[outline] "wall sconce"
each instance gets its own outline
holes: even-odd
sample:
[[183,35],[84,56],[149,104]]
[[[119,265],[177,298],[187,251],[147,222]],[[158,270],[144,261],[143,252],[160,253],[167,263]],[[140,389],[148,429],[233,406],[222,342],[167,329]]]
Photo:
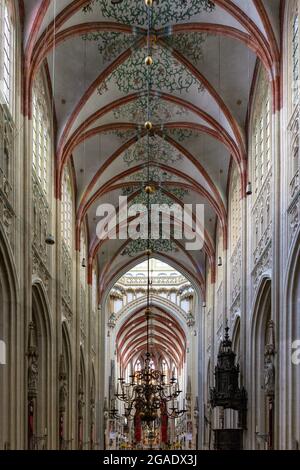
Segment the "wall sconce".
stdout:
[[206,302],[204,300],[202,306],[204,308],[206,308]]
[[82,268],[86,268],[86,260],[84,257],[82,260]]
[[55,243],[55,239],[53,235],[52,234],[48,234],[46,238],[45,239],[45,243],[50,246],[53,246]]
[[248,196],[252,195],[252,186],[251,182],[248,182],[246,189],[246,195]]
[[222,259],[220,256],[218,259],[218,267],[222,267],[223,263],[222,264]]

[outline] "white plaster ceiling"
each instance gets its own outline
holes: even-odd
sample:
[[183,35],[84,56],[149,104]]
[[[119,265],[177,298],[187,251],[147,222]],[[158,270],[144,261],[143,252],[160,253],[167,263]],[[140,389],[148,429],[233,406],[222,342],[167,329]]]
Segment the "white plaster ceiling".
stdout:
[[[165,132],[183,149],[182,158],[175,162],[167,162],[171,169],[181,172],[181,176],[171,176],[174,184],[191,184],[191,180],[208,192],[219,211],[226,217],[228,173],[233,152],[240,152],[239,159],[245,150],[245,125],[254,70],[258,56],[240,39],[242,38],[257,50],[260,43],[270,44],[272,32],[266,28],[257,5],[264,7],[273,28],[273,32],[279,44],[279,0],[233,0],[226,3],[219,0],[212,12],[203,12],[181,21],[172,21],[163,27],[196,23],[209,30],[201,44],[202,58],[195,62],[190,56],[187,48],[180,51],[182,55],[207,80],[208,88],[199,91],[200,82],[196,82],[186,91],[175,87],[172,92],[162,85],[159,89],[153,82],[153,91],[168,94],[159,100],[165,111],[170,110],[169,118],[162,123],[157,116],[158,127],[154,131],[159,133],[162,124]],[[109,68],[128,47],[125,40],[117,55],[105,60],[98,50],[101,41],[83,41],[81,28],[86,24],[92,25],[97,22],[116,23],[116,18],[103,16],[96,4],[91,12],[83,13],[81,0],[51,0],[44,16],[41,7],[44,2],[36,0],[25,0],[24,5],[25,10],[24,29],[24,42],[25,48],[34,22],[38,18],[41,26],[32,40],[33,54],[47,47],[38,41],[46,31],[51,36],[47,39],[56,45],[49,50],[46,56],[54,99],[57,122],[57,148],[61,153],[78,132],[79,142],[72,147],[72,156],[74,165],[77,191],[76,198],[76,208],[83,209],[86,202],[111,181],[118,183],[133,182],[134,175],[123,177],[124,172],[141,163],[137,162],[128,165],[124,161],[124,152],[118,151],[134,134],[138,135],[143,127],[143,116],[130,111],[118,113],[123,109],[119,105],[113,110],[103,111],[118,100],[125,100],[138,90],[122,91],[116,81],[116,77],[108,78],[105,83],[106,89],[99,94],[97,87],[84,97],[94,81]],[[106,268],[104,283],[133,260],[117,254],[123,243],[116,240],[103,243],[98,253],[99,270]],[[192,188],[184,197],[183,202],[205,203],[205,224],[213,250],[216,219],[221,217],[210,202]],[[195,277],[204,272],[205,258],[203,251],[190,255],[181,250],[170,257],[184,266]],[[97,205],[101,202],[117,202],[122,191],[119,187],[94,202],[86,212],[91,245],[94,241],[97,221],[95,217]],[[203,132],[193,130],[187,138],[181,139],[165,129],[169,126],[176,127],[176,122],[179,129],[199,127]],[[153,56],[161,57],[163,45],[155,43]],[[73,35],[60,42],[59,38],[67,32],[69,28],[73,28]],[[113,130],[96,134],[96,128],[106,126]],[[89,123],[90,116],[102,110],[101,116]],[[118,156],[105,168],[106,161],[118,152]],[[184,106],[184,112],[174,113],[175,106]],[[92,186],[93,178],[103,165],[103,170]],[[207,176],[201,175],[197,163],[202,166]],[[179,61],[173,58],[173,66],[178,67]],[[81,127],[88,134],[83,140]],[[184,73],[190,73],[186,66],[182,65]],[[196,161],[191,163],[184,153]],[[174,148],[169,155],[179,151]],[[133,37],[130,31],[126,39]],[[138,49],[132,46],[133,54]],[[139,101],[132,101],[133,106]],[[183,36],[175,35],[175,39]]]

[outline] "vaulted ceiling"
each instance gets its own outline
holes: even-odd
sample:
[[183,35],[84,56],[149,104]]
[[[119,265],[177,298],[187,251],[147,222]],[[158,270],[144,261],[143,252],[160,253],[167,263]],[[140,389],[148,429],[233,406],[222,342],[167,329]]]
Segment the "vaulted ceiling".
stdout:
[[[232,164],[237,166],[240,176],[243,197],[247,180],[247,141],[246,136],[247,114],[257,62],[259,59],[268,72],[274,99],[274,107],[278,106],[279,94],[278,80],[280,31],[279,18],[280,0],[217,0],[213,2],[194,0],[153,0],[154,28],[151,35],[154,61],[151,106],[154,128],[150,139],[152,151],[151,171],[167,197],[179,203],[203,203],[205,207],[205,225],[206,235],[204,249],[198,252],[186,252],[183,242],[176,242],[176,249],[167,253],[156,253],[195,282],[203,285],[205,276],[205,260],[214,265],[216,220],[220,222],[226,245],[227,227],[227,189],[229,173]],[[127,254],[124,241],[99,241],[96,236],[96,209],[99,204],[109,202],[118,206],[119,196],[129,192],[132,197],[140,192],[146,162],[145,153],[146,88],[145,69],[147,17],[143,0],[25,0],[24,5],[24,43],[26,79],[25,88],[25,110],[30,115],[30,99],[33,80],[40,66],[45,64],[54,100],[56,119],[56,181],[58,198],[60,194],[62,170],[68,161],[72,161],[76,183],[76,210],[77,248],[81,224],[87,219],[90,241],[90,265],[93,257],[97,255],[101,273],[100,284],[101,290],[111,284],[115,278],[143,258],[144,253]]]
[[[149,335],[149,347],[151,354],[155,353],[166,359],[168,363],[174,362],[179,370],[182,366],[185,358],[186,350],[186,337],[183,330],[175,318],[165,311],[163,307],[154,307],[152,310],[151,331]],[[117,336],[116,346],[120,361],[125,370],[129,362],[135,363],[137,359],[145,354],[147,346],[147,332],[144,308],[139,309],[141,310],[136,310],[132,315],[120,329]]]

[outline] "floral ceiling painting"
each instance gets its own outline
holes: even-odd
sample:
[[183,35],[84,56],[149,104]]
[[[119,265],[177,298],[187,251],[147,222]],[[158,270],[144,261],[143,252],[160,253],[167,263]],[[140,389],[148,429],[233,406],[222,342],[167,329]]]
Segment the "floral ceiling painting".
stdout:
[[[204,11],[212,12],[214,8],[214,3],[209,0],[154,0],[153,3],[154,6],[152,18],[152,23],[153,27],[162,27],[175,22],[187,21],[196,15]],[[132,25],[144,27],[147,23],[147,9],[144,3],[133,0],[92,0],[84,9],[87,13],[95,8],[99,8],[104,18],[109,18],[121,23],[128,25]]]
[[143,137],[134,145],[128,148],[124,153],[123,157],[124,161],[128,166],[139,163],[147,162],[149,152],[150,158],[150,162],[158,162],[164,164],[174,164],[182,159],[182,155],[165,140],[156,135],[154,135],[149,138],[147,136]]
[[[150,88],[153,89],[170,93],[179,93],[188,92],[192,86],[196,86],[199,92],[203,92],[203,86],[187,68],[173,57],[172,51],[158,45],[153,48],[153,64],[151,68],[151,79]],[[114,80],[118,89],[126,94],[132,92],[136,92],[147,89],[148,85],[147,69],[145,67],[145,58],[148,52],[146,46],[134,51],[129,58],[112,72],[109,80]]]
[[[169,142],[168,137],[182,143],[198,134],[197,130],[182,127],[181,123],[188,121],[191,113],[187,108],[178,104],[172,100],[167,100],[164,94],[171,96],[187,93],[193,88],[196,93],[204,93],[203,85],[180,56],[197,67],[203,59],[206,34],[195,32],[186,33],[173,31],[172,24],[186,22],[204,12],[212,12],[215,8],[214,3],[209,0],[154,0],[149,19],[149,10],[144,1],[128,0],[92,0],[84,9],[87,15],[97,9],[104,20],[107,18],[127,27],[131,26],[131,31],[96,31],[83,36],[84,41],[93,41],[97,43],[103,63],[112,63],[126,51],[131,52],[126,60],[118,64],[98,88],[99,96],[115,90],[125,95],[138,94],[135,99],[112,110],[112,116],[116,122],[135,124],[135,128],[109,131],[120,139],[123,143],[135,137],[137,142],[129,146],[121,156],[126,166],[144,165],[144,169],[130,176],[122,190],[122,195],[132,197],[129,206],[136,205],[146,206],[154,204],[165,205],[170,208],[177,201],[182,202],[190,192],[175,184],[181,179],[162,169],[159,165],[173,166],[183,160],[183,156],[174,145]],[[133,256],[150,248],[154,252],[174,252],[178,250],[175,241],[164,239],[161,225],[159,240],[148,240],[142,238],[130,241],[122,253],[123,256]],[[156,188],[150,195],[145,192],[145,184],[150,180]],[[151,132],[145,135],[144,124],[150,120],[154,127]],[[149,53],[149,46],[151,50],[151,67],[145,67],[145,58]]]
[[[172,210],[177,201],[182,201],[190,193],[187,190],[176,187],[176,181],[172,187],[164,188],[163,183],[167,181],[170,183],[174,177],[165,171],[164,174],[157,168],[150,167],[148,175],[148,168],[131,176],[134,181],[141,183],[132,186],[124,187],[122,193],[123,195],[128,197],[137,193],[129,203],[129,208],[133,205],[140,208],[140,222],[145,224],[148,217],[148,212],[143,210],[146,207],[153,207],[158,205],[163,208]],[[145,233],[145,238],[140,238],[136,240],[131,240],[123,251],[121,256],[126,256],[133,257],[140,253],[149,249],[154,253],[165,253],[176,252],[178,249],[174,241],[168,237],[164,238],[165,231],[163,221],[160,220],[157,228],[160,236],[156,239],[152,238],[148,241]],[[155,191],[149,195],[144,190],[145,181],[149,178],[153,182],[157,183]],[[178,228],[175,223],[173,226],[174,237]],[[167,224],[167,233],[170,227]]]
[[[195,65],[199,64],[203,57],[203,48],[207,35],[198,32],[173,34],[171,24],[175,22],[186,21],[203,11],[210,11],[214,10],[214,4],[208,0],[166,0],[154,2],[151,21],[152,25],[151,40],[151,45],[153,60],[153,64],[151,68],[151,81],[150,86],[152,90],[164,91],[169,93],[188,92],[192,86],[196,86],[199,92],[203,91],[203,86],[188,68],[173,56],[173,49],[183,55]],[[97,41],[99,50],[104,62],[110,62],[118,57],[127,49],[132,51],[129,58],[118,66],[101,85],[98,90],[101,95],[108,90],[109,83],[113,83],[118,90],[126,94],[146,90],[149,84],[144,62],[147,52],[146,42],[147,32],[144,28],[147,23],[147,9],[144,3],[133,0],[94,0],[83,9],[87,13],[98,7],[104,18],[112,18],[121,24],[133,26],[132,33],[94,31],[83,36],[84,41]]]
[[[185,119],[189,114],[186,108],[172,103],[169,103],[164,100],[158,94],[150,97],[150,101],[151,119],[154,125],[164,124],[165,123],[180,119]],[[132,122],[138,124],[144,123],[147,118],[147,97],[145,93],[137,99],[114,110],[114,117],[116,120],[120,120]]]

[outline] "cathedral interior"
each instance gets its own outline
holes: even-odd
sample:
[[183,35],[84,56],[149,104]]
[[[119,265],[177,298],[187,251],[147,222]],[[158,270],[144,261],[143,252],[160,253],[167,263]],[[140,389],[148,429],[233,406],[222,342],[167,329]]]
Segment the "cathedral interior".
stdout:
[[[195,450],[298,450],[300,445],[300,161],[299,149],[300,57],[299,0],[0,0],[0,450],[130,450],[134,449]],[[157,205],[161,207],[155,237],[150,230],[149,219]]]

